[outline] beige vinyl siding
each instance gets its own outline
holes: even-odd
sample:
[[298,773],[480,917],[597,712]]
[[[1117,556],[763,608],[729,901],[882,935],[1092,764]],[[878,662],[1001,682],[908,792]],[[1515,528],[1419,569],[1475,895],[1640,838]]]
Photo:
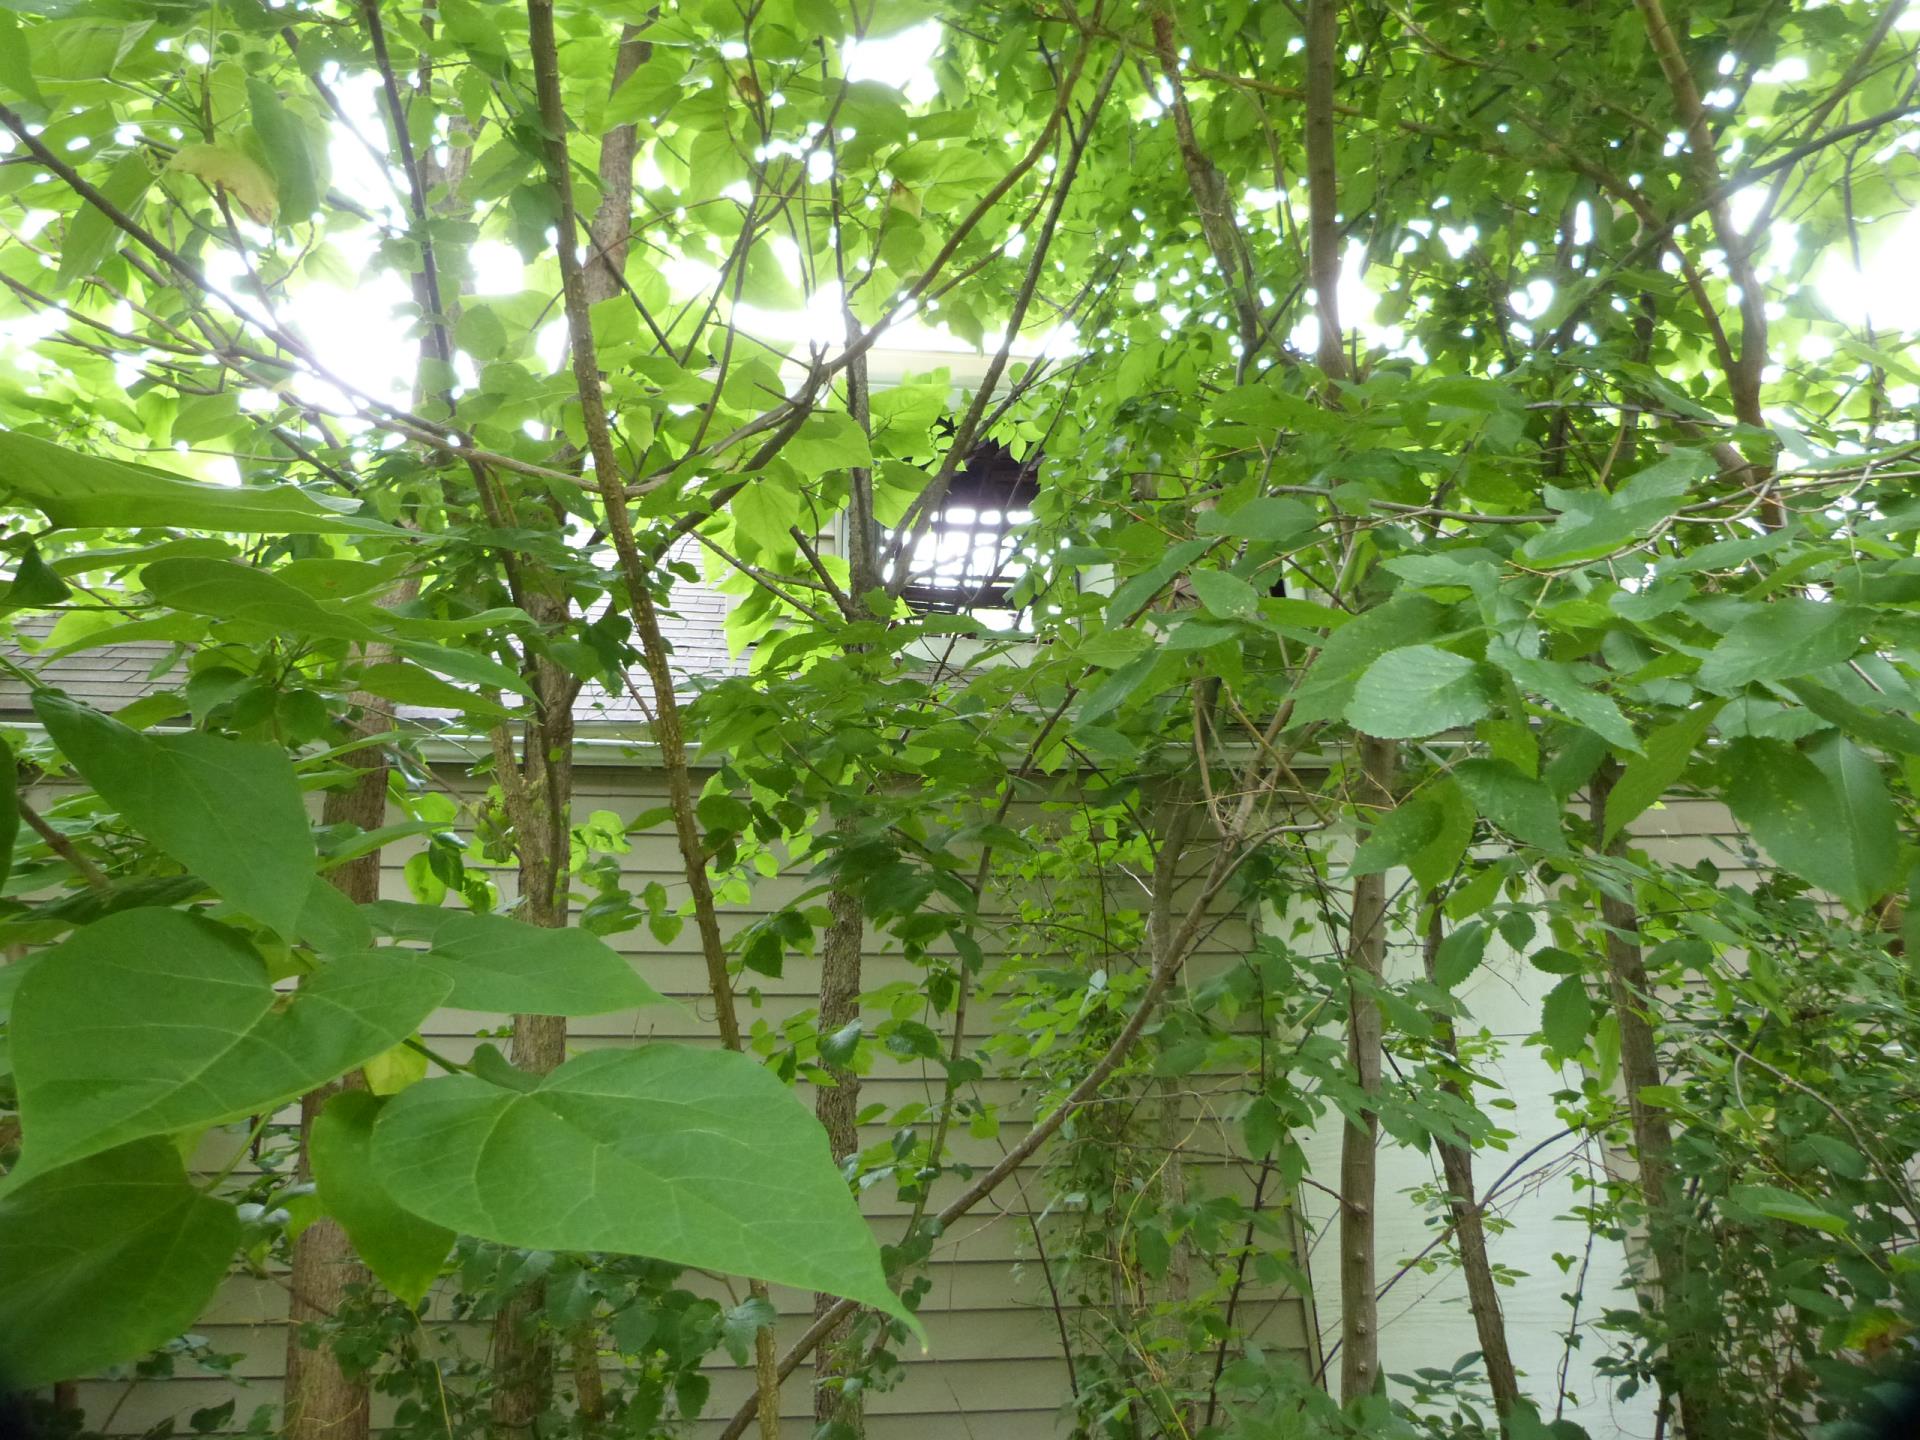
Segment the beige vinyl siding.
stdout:
[[[1034,1246],[1028,1204],[1044,1205],[1037,1166],[1027,1166],[986,1206],[960,1222],[934,1247],[926,1309],[929,1351],[907,1346],[905,1382],[869,1400],[873,1440],[943,1440],[948,1437],[1038,1440],[1059,1434],[1069,1386],[1060,1330]],[[232,1277],[195,1331],[217,1352],[240,1354],[237,1385],[183,1363],[174,1377],[141,1381],[92,1380],[79,1387],[91,1423],[126,1436],[232,1398],[236,1430],[257,1406],[279,1404],[287,1316],[283,1275]],[[715,1043],[697,936],[690,923],[670,943],[659,944],[644,928],[612,939],[654,986],[683,1005],[571,1021],[574,1050],[651,1040]],[[1516,1335],[1550,1336],[1565,1324],[1559,1296],[1566,1283],[1549,1253],[1574,1238],[1536,1222],[1566,1202],[1544,1192],[1532,1195],[1496,1256],[1529,1276],[1503,1296]],[[1660,860],[1689,864],[1710,858],[1734,884],[1747,879],[1731,817],[1719,803],[1676,798],[1640,817],[1631,830]],[[1424,1363],[1448,1364],[1467,1347],[1465,1315],[1449,1286],[1422,1279],[1392,1296],[1382,1315],[1398,1371]],[[1192,1187],[1249,1197],[1245,1171],[1212,1158],[1234,1151],[1230,1081],[1193,1078],[1198,1111],[1211,1117],[1193,1138]],[[576,816],[604,808],[628,818],[663,802],[656,772],[596,766],[578,773]],[[743,976],[743,1023],[779,1022],[813,1005],[818,962],[801,957],[781,977]],[[1290,1294],[1245,1295],[1241,1311],[1268,1352],[1320,1353],[1305,1303]],[[1537,1015],[1537,986],[1516,956],[1485,976],[1492,1026],[1517,1046]],[[988,1079],[974,1089],[1004,1115],[999,1141],[980,1140],[957,1126],[951,1141],[960,1160],[988,1166],[1027,1128],[1030,1112],[1016,1084]],[[935,1103],[942,1090],[938,1066],[903,1066],[882,1055],[863,1083],[863,1104]],[[658,830],[634,836],[621,868],[633,889],[657,879],[676,897],[684,891],[671,834]],[[809,888],[803,873],[756,880],[751,901],[724,912],[721,931],[729,936]],[[475,1029],[497,1025],[501,1017],[449,1010],[434,1015],[425,1030],[434,1046],[457,1058],[472,1052]],[[711,1365],[713,1397],[693,1436],[711,1435],[749,1389],[748,1375],[723,1362]],[[1225,916],[1192,964],[1197,975],[1233,961],[1249,938],[1244,921]],[[883,1242],[901,1237],[907,1210],[883,1182],[862,1200]],[[1644,1434],[1642,1416],[1595,1405],[1582,1415],[1597,1436]],[[900,956],[873,949],[865,960],[868,991],[918,974]],[[1322,1203],[1306,1205],[1313,1264],[1332,1266],[1331,1219]],[[810,1417],[810,1367],[801,1367],[783,1389],[783,1410],[798,1423]],[[409,899],[399,870],[421,841],[390,846],[384,856],[383,893]],[[775,1290],[784,1335],[798,1334],[811,1310],[811,1296]],[[1517,1096],[1548,1091],[1524,1067],[1538,1052],[1510,1056],[1505,1077]],[[1404,1209],[1406,1253],[1417,1247],[1421,1218],[1410,1206],[1388,1206],[1382,1222]],[[1326,1270],[1319,1325],[1337,1335],[1331,1269]],[[235,1141],[227,1134],[210,1137],[202,1159],[217,1167]],[[992,1005],[974,1007],[972,1029],[981,1035],[995,1022]],[[1417,1168],[1382,1188],[1383,1196],[1430,1178]],[[865,1145],[892,1133],[884,1118],[862,1132]],[[484,1331],[470,1326],[465,1339],[471,1354],[484,1349]],[[983,938],[990,968],[1001,948],[989,927]],[[936,1189],[936,1204],[965,1182],[949,1176]],[[694,1276],[688,1287],[726,1298],[715,1284]],[[514,876],[503,868],[495,878],[510,897]],[[376,1424],[391,1413],[376,1400]],[[1553,1122],[1544,1104],[1537,1125]]]
[[[922,1310],[929,1350],[904,1346],[905,1381],[892,1391],[871,1396],[869,1433],[877,1440],[934,1440],[947,1436],[1022,1440],[1056,1435],[1070,1389],[1059,1326],[1037,1256],[1028,1204],[1045,1205],[1037,1166],[1029,1165],[936,1243],[930,1265],[931,1290]],[[238,1354],[239,1387],[184,1362],[174,1377],[140,1381],[90,1380],[79,1388],[90,1423],[117,1435],[139,1434],[169,1416],[183,1429],[190,1411],[235,1399],[231,1429],[240,1429],[256,1406],[278,1403],[286,1335],[284,1275],[230,1278],[196,1331],[218,1353]],[[575,1051],[651,1040],[716,1044],[697,933],[690,921],[672,941],[661,944],[643,927],[611,939],[655,988],[682,1003],[570,1021],[570,1045]],[[1231,1154],[1237,1126],[1220,1116],[1233,1102],[1224,1081],[1195,1076],[1197,1130],[1190,1185],[1195,1192],[1252,1194],[1244,1169],[1210,1158]],[[576,774],[575,819],[608,809],[628,820],[665,802],[657,771],[601,766]],[[773,1026],[816,1004],[818,960],[799,956],[781,977],[741,976],[743,1028],[763,1020]],[[957,1124],[949,1139],[957,1159],[983,1168],[996,1162],[1029,1126],[1032,1109],[1012,1082],[987,1080],[972,1090],[1002,1110],[1000,1136],[982,1140]],[[1258,1291],[1250,1282],[1240,1312],[1269,1352],[1309,1353],[1306,1306],[1291,1294]],[[863,1082],[862,1105],[938,1102],[944,1073],[933,1063],[901,1064],[881,1053]],[[676,900],[685,894],[679,854],[665,828],[635,834],[620,867],[630,890],[657,879]],[[721,933],[730,936],[811,888],[803,872],[755,879],[751,900],[723,911]],[[474,1031],[500,1025],[500,1016],[444,1009],[430,1018],[422,1033],[436,1050],[463,1059],[479,1042]],[[1211,929],[1192,964],[1197,975],[1235,961],[1249,941],[1248,924],[1229,914]],[[748,1391],[751,1377],[720,1358],[712,1369],[713,1397],[694,1435],[712,1433]],[[884,1181],[865,1193],[862,1203],[883,1242],[903,1236],[909,1210]],[[870,934],[863,989],[919,978],[919,971]],[[410,839],[383,852],[383,895],[407,900],[401,867],[425,842]],[[811,1315],[812,1296],[776,1290],[773,1297],[787,1338],[802,1331]],[[783,1410],[798,1423],[811,1419],[810,1366],[802,1366],[783,1388]],[[232,1154],[233,1132],[208,1137],[199,1163],[216,1169]],[[969,1029],[980,1037],[995,1023],[994,1005],[974,1005]],[[990,923],[981,938],[990,970],[1005,946]],[[935,1185],[935,1209],[968,1182],[950,1174]],[[863,1146],[885,1140],[894,1130],[884,1117],[861,1132]],[[484,1353],[485,1332],[474,1326],[465,1337],[467,1353]],[[505,897],[514,894],[514,874],[506,868],[491,872]],[[686,1286],[726,1298],[713,1283],[691,1276]],[[455,789],[470,783],[450,769],[441,778]],[[390,1413],[376,1396],[375,1424]],[[1210,1083],[1223,1088],[1217,1099],[1204,1095]]]

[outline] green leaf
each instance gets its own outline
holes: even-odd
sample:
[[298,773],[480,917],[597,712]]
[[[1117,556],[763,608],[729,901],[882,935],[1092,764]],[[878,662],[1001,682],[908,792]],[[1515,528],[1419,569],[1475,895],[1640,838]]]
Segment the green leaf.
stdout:
[[1542,1017],[1542,1033],[1550,1050],[1563,1057],[1575,1056],[1583,1045],[1592,1021],[1593,1009],[1582,978],[1578,974],[1564,977],[1545,998]]
[[1527,776],[1507,760],[1476,759],[1461,763],[1453,772],[1453,777],[1484,818],[1525,843],[1554,853],[1565,849],[1561,825],[1561,808],[1546,785]]
[[1315,510],[1299,501],[1276,497],[1258,497],[1225,514],[1215,511],[1202,514],[1195,526],[1199,533],[1275,543],[1287,543],[1318,528],[1321,519]]
[[313,1173],[323,1205],[346,1231],[359,1255],[380,1282],[409,1306],[416,1306],[435,1281],[455,1241],[455,1233],[402,1209],[389,1193],[372,1158],[372,1135],[384,1103],[376,1096],[362,1091],[343,1091],[331,1097],[311,1128],[310,1153]]
[[1801,598],[1775,600],[1732,626],[1702,662],[1697,677],[1702,688],[1728,695],[1755,681],[1782,680],[1846,661],[1860,650],[1863,625],[1862,613],[1856,607]]
[[1425,644],[1396,648],[1381,656],[1360,676],[1346,710],[1347,718],[1364,733],[1382,738],[1421,738],[1472,723],[1489,712],[1493,690],[1484,669],[1471,659]]
[[160,602],[177,610],[256,625],[273,632],[366,642],[380,641],[381,634],[356,618],[257,567],[226,560],[204,559],[171,559],[149,565],[141,572],[144,585]]
[[1433,981],[1444,989],[1451,990],[1467,979],[1482,962],[1492,932],[1483,922],[1475,920],[1459,926],[1446,935],[1436,951]]
[[1902,714],[1870,709],[1847,698],[1825,684],[1805,677],[1787,683],[1785,688],[1801,700],[1814,714],[1838,727],[1852,738],[1878,746],[1891,753],[1920,756],[1920,726]]
[[1839,822],[1835,838],[1848,852],[1850,868],[1860,878],[1859,908],[1865,909],[1899,887],[1899,848],[1898,815],[1878,764],[1856,745],[1835,734],[1815,740],[1810,756],[1829,782]]
[[1572,666],[1522,655],[1505,637],[1494,639],[1488,646],[1487,659],[1507,672],[1522,688],[1545,699],[1570,718],[1619,748],[1638,753],[1641,746],[1632,726],[1613,701],[1577,675]]
[[35,696],[34,709],[61,750],[99,794],[146,837],[229,900],[283,935],[293,936],[307,901],[317,859],[300,787],[286,752],[277,746],[229,740],[197,733],[147,737],[63,696],[41,691]]
[[1227,619],[1245,619],[1258,615],[1259,595],[1248,582],[1225,571],[1213,570],[1195,570],[1189,577],[1190,587],[1209,613]]
[[1624,546],[1675,513],[1693,485],[1716,472],[1716,462],[1701,450],[1676,451],[1634,476],[1616,492],[1563,490],[1548,486],[1546,492],[1549,503],[1561,513],[1554,525],[1522,546],[1521,555],[1531,565],[1541,567],[1565,565],[1599,557]]
[[9,11],[0,11],[0,92],[7,92],[38,105],[45,103],[34,79],[31,52],[27,34],[17,18]]
[[375,1129],[373,1158],[396,1200],[417,1214],[457,1231],[517,1247],[635,1254],[847,1296],[904,1318],[907,1312],[884,1280],[879,1249],[833,1161],[823,1128],[779,1080],[755,1061],[736,1053],[657,1044],[642,1048],[594,1051],[568,1061],[524,1093],[508,1091],[467,1074],[427,1080],[391,1100]]
[[1405,862],[1440,836],[1444,817],[1440,807],[1430,802],[1416,800],[1403,803],[1379,817],[1356,849],[1349,874],[1355,877],[1383,872]]
[[[61,249],[55,288],[63,289],[78,280],[91,278],[105,260],[116,251],[125,232],[92,202],[82,202],[68,223]],[[125,215],[138,220],[146,192],[156,175],[143,150],[136,147],[117,161],[100,188],[101,195]]]
[[753,1296],[728,1310],[722,1320],[722,1342],[737,1365],[748,1365],[756,1331],[770,1327],[777,1321],[777,1313],[770,1302],[757,1296]]
[[1445,615],[1444,609],[1425,597],[1401,593],[1381,605],[1371,607],[1331,633],[1303,679],[1290,723],[1293,728],[1343,714],[1358,676],[1387,651],[1439,638]]
[[634,972],[627,960],[598,936],[579,928],[546,929],[507,917],[384,900],[361,908],[376,928],[398,940],[423,941],[430,947],[417,956],[420,964],[446,977],[452,987],[445,1002],[458,1008],[496,1012],[576,1016],[601,1014],[664,1002],[664,997]]
[[234,487],[205,484],[152,468],[91,456],[14,431],[0,428],[0,490],[43,512],[55,527],[121,529],[156,527],[261,534],[365,534],[394,536],[399,533],[381,522],[338,511],[294,486]]
[[1889,892],[1897,881],[1898,838],[1892,804],[1873,762],[1848,741],[1832,735],[1817,753],[1822,763],[1778,740],[1744,738],[1733,742],[1723,763],[1728,802],[1734,814],[1775,863],[1819,889],[1830,892],[1862,911]]
[[1629,823],[1662,797],[1686,770],[1712,722],[1726,702],[1715,699],[1697,706],[1669,725],[1650,733],[1646,740],[1643,754],[1625,766],[1606,801],[1603,842],[1609,842]]
[[1475,808],[1457,783],[1449,778],[1443,778],[1423,788],[1418,804],[1436,807],[1442,819],[1433,839],[1409,855],[1404,862],[1416,883],[1424,890],[1436,889],[1456,874],[1472,836],[1475,820]]
[[503,690],[533,698],[531,687],[520,674],[483,654],[419,641],[400,641],[393,646],[397,652],[432,670],[456,680]]
[[71,595],[70,588],[41,556],[36,546],[29,542],[16,564],[14,577],[0,596],[0,613],[23,608],[43,608],[59,604]]
[[1827,1210],[1811,1200],[1778,1187],[1769,1185],[1747,1185],[1734,1188],[1729,1197],[1737,1206],[1759,1216],[1818,1230],[1836,1236],[1849,1234],[1851,1225],[1848,1219]]
[[252,123],[274,179],[279,201],[279,218],[286,223],[307,222],[319,207],[323,188],[302,125],[284,104],[276,88],[262,76],[249,76],[246,86]]
[[311,882],[307,902],[297,928],[297,937],[323,955],[347,954],[373,948],[374,934],[361,908],[339,890],[325,876],[315,875]]
[[421,666],[405,662],[389,661],[368,666],[355,673],[352,682],[354,688],[404,705],[447,710],[490,722],[509,719],[512,714],[497,703],[442,679]]
[[15,1001],[12,1035],[25,1147],[19,1171],[38,1173],[147,1135],[166,1134],[265,1113],[406,1040],[448,993],[447,980],[388,951],[326,961],[293,992],[276,991],[263,959],[236,930],[179,911],[147,909],[117,913],[78,932],[33,966]]
[[9,1390],[41,1387],[134,1360],[190,1328],[224,1277],[241,1235],[234,1207],[192,1187],[174,1145],[151,1138],[126,1145],[0,1191],[0,1369]]
[[1091,725],[1117,709],[1145,682],[1158,663],[1158,657],[1149,653],[1111,673],[1082,702],[1075,722],[1077,726]]
[[11,745],[0,737],[0,887],[11,875],[20,818],[18,763]]
[[801,519],[800,497],[797,489],[782,481],[763,475],[748,482],[730,503],[729,510],[742,540],[746,542],[749,553],[776,554],[793,548],[790,531]]
[[799,430],[785,445],[781,456],[809,476],[817,476],[833,470],[872,466],[872,457],[866,434],[849,414],[838,411],[816,411],[809,415]]
[[1152,637],[1140,628],[1100,631],[1081,643],[1077,656],[1086,663],[1108,669],[1118,669],[1138,659],[1152,647]]
[[1200,539],[1183,542],[1164,552],[1152,566],[1119,585],[1108,604],[1104,619],[1109,628],[1119,628],[1135,619],[1138,611],[1161,589],[1187,568],[1189,564],[1214,546],[1218,541]]

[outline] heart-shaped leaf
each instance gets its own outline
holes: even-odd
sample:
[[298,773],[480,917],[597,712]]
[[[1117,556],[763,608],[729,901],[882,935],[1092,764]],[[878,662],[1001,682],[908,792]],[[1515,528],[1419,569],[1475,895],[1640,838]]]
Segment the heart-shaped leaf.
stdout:
[[147,1135],[164,1134],[266,1112],[405,1040],[446,996],[450,983],[398,951],[371,952],[329,960],[292,991],[275,990],[261,956],[233,929],[178,911],[141,909],[108,916],[47,953],[19,986],[11,1029],[25,1147],[17,1173],[39,1173]]
[[417,1304],[433,1284],[457,1237],[450,1231],[406,1211],[391,1197],[371,1156],[372,1132],[384,1102],[365,1091],[343,1091],[330,1098],[313,1125],[309,1147],[314,1176],[324,1207],[346,1231],[361,1258],[381,1283],[408,1304]]
[[233,1206],[205,1195],[189,1184],[179,1154],[168,1141],[149,1138],[99,1154],[23,1183],[12,1183],[0,1198],[0,1375],[10,1391],[50,1384],[138,1357],[192,1326],[225,1274],[241,1234]]
[[309,823],[294,771],[284,748],[196,734],[149,737],[66,697],[43,691],[34,698],[35,710],[60,748],[96,791],[151,841],[231,901],[284,935],[294,935],[309,896],[316,861]]
[[362,909],[375,926],[396,939],[425,941],[430,948],[418,956],[419,963],[445,976],[453,985],[446,1003],[463,1009],[583,1017],[664,1002],[664,997],[633,971],[629,962],[600,937],[578,928],[545,929],[503,916],[400,902],[380,902]]
[[524,1248],[639,1254],[852,1298],[902,1316],[906,1312],[885,1281],[877,1244],[833,1162],[824,1129],[779,1080],[755,1061],[735,1053],[658,1044],[581,1054],[521,1092],[467,1074],[427,1080],[389,1100],[374,1132],[373,1159],[391,1194],[406,1208],[449,1229]]

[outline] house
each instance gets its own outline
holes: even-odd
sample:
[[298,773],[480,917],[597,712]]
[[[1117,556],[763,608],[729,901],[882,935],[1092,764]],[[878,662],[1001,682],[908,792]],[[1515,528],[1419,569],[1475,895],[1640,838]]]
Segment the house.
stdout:
[[[1535,1393],[1550,1393],[1563,1371],[1578,1401],[1564,1411],[1597,1437],[1653,1435],[1647,1397],[1620,1406],[1592,1375],[1593,1344],[1567,1346],[1633,1279],[1625,1251],[1589,1241],[1583,1224],[1562,1218],[1580,1201],[1574,1177],[1610,1162],[1592,1143],[1560,1131],[1549,1097],[1563,1082],[1523,1040],[1536,1029],[1547,980],[1519,955],[1497,951],[1469,983],[1470,1007],[1509,1043],[1498,1068],[1508,1092],[1529,1102],[1501,1122],[1513,1132],[1514,1170],[1501,1176],[1494,1153],[1480,1157],[1482,1190],[1495,1193],[1495,1212],[1517,1223],[1492,1239],[1495,1263],[1516,1276],[1504,1297],[1517,1360]],[[939,1240],[931,1260],[927,1355],[907,1357],[905,1382],[868,1402],[874,1440],[1051,1437],[1075,1380],[1065,1346],[1072,1327],[1052,1295],[1044,1242],[1058,1220],[1031,1171]],[[214,1353],[238,1355],[231,1380],[183,1364],[168,1378],[85,1381],[79,1389],[91,1423],[123,1435],[235,1398],[234,1428],[258,1405],[275,1403],[284,1346],[285,1292],[273,1275],[233,1279],[198,1329]],[[1450,1366],[1475,1343],[1456,1271],[1422,1266],[1434,1247],[1437,1207],[1409,1193],[1437,1179],[1431,1158],[1390,1145],[1382,1155],[1379,1253],[1383,1280],[1405,1264],[1382,1304],[1382,1356],[1390,1373]],[[962,608],[1006,601],[998,560],[1031,480],[1005,457],[992,457],[949,497],[910,593],[922,605]],[[1323,1370],[1338,1323],[1332,1204],[1311,1188],[1296,1196],[1267,1194],[1262,1204],[1293,1219],[1314,1295],[1271,1286],[1249,1289],[1238,1318],[1267,1352],[1295,1354],[1311,1372]],[[589,689],[579,703],[576,761],[578,814],[607,810],[626,822],[664,802],[661,776],[650,748],[635,739],[638,696]],[[582,1049],[654,1039],[712,1041],[704,974],[692,928],[662,944],[642,928],[613,938],[658,989],[685,1002],[682,1008],[573,1021],[571,1043]],[[133,642],[82,651],[38,666],[42,679],[109,713],[164,685],[168,646]],[[686,680],[744,669],[723,640],[727,596],[706,586],[680,585],[666,631]],[[1237,1117],[1227,1107],[1194,1119],[1192,1184],[1247,1195]],[[1640,825],[1647,843],[1679,859],[1714,850],[1733,828],[1720,807],[1687,802],[1651,812]],[[863,1101],[888,1108],[863,1138],[883,1140],[905,1107],[939,1100],[938,1067],[882,1060],[865,1082]],[[743,1018],[773,1025],[815,1003],[811,966],[776,978],[748,976]],[[618,863],[628,889],[679,884],[680,860],[667,831],[639,831]],[[1260,915],[1226,915],[1194,962],[1196,976],[1230,965],[1251,946]],[[806,881],[789,873],[724,906],[729,935],[797,896]],[[460,1057],[497,1018],[441,1011],[425,1030],[433,1048]],[[424,746],[443,784],[465,788],[472,749],[444,735]],[[716,1364],[707,1431],[746,1393],[745,1373]],[[882,1239],[897,1238],[908,1216],[883,1184],[864,1198]],[[0,731],[33,727],[25,686],[0,678]],[[902,958],[878,948],[866,958],[869,990],[913,976]],[[423,842],[408,839],[385,850],[385,890],[404,898],[403,866]],[[1337,1171],[1338,1121],[1322,1126],[1309,1151],[1316,1174]],[[997,1137],[954,1136],[961,1158],[991,1165],[1015,1123]],[[797,1332],[811,1312],[811,1296],[775,1293],[784,1329]],[[785,1406],[796,1419],[811,1414],[805,1367],[789,1381]],[[1022,1100],[1008,1082],[983,1083],[1017,1117]],[[503,867],[492,877],[510,897],[513,876]],[[1396,954],[1390,964],[1418,967],[1418,955]],[[1583,1286],[1578,1312],[1563,1297]],[[989,1006],[972,1023],[991,1024]]]

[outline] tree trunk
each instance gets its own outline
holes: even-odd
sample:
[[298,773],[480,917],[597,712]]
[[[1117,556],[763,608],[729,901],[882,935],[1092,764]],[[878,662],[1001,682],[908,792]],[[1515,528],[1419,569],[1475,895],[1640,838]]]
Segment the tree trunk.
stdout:
[[[1509,1345],[1499,1296],[1488,1256],[1483,1215],[1474,1182],[1471,1151],[1467,1146],[1438,1142],[1456,1242],[1469,1302],[1494,1404],[1503,1427],[1521,1396]],[[1435,982],[1437,953],[1444,936],[1439,891],[1430,896],[1431,911],[1423,951],[1427,979]],[[1452,1018],[1442,1012],[1433,1015],[1437,1046],[1451,1061],[1459,1060]],[[1464,1085],[1450,1077],[1440,1085],[1445,1092],[1464,1101],[1468,1098]]]
[[[331,1347],[324,1342],[310,1347],[303,1341],[303,1329],[330,1321],[352,1288],[372,1285],[371,1273],[360,1263],[344,1230],[332,1219],[323,1217],[304,1230],[293,1245],[285,1373],[284,1434],[288,1440],[365,1440],[369,1432],[369,1393],[365,1379],[346,1375]],[[376,746],[353,752],[345,761],[359,772],[350,787],[326,793],[322,820],[329,825],[350,824],[367,831],[378,829],[386,820],[388,773],[384,750]],[[338,891],[358,906],[379,899],[380,852],[375,850],[336,867],[327,877]],[[310,1182],[309,1143],[312,1126],[328,1098],[342,1090],[365,1088],[364,1076],[357,1070],[301,1098],[297,1177]],[[378,733],[390,727],[392,711],[387,703],[363,694],[362,734]]]
[[[535,662],[536,715],[524,729],[524,752],[516,770],[511,750],[496,744],[496,758],[518,842],[520,895],[517,915],[526,923],[544,928],[564,928],[569,915],[563,885],[567,873],[572,782],[572,705],[576,687],[571,675],[542,658]],[[536,1281],[511,1298],[496,1315],[493,1336],[493,1389],[489,1406],[494,1432],[507,1438],[527,1435],[551,1398],[555,1350],[541,1320],[545,1297],[544,1285]],[[565,1060],[566,1022],[562,1016],[514,1015],[510,1056],[514,1066],[535,1074],[548,1074]],[[565,597],[530,597],[529,610],[545,625],[566,619]]]
[[[1710,1440],[1725,1433],[1715,1374],[1716,1359],[1711,1341],[1703,1327],[1708,1317],[1687,1304],[1693,1285],[1685,1257],[1683,1227],[1677,1209],[1679,1187],[1673,1173],[1671,1131],[1663,1110],[1642,1101],[1643,1090],[1663,1083],[1649,1007],[1651,996],[1640,943],[1636,906],[1603,890],[1601,894],[1608,982],[1620,1036],[1620,1070],[1627,1096],[1639,1180],[1647,1216],[1648,1247],[1653,1257],[1659,1292],[1655,1300],[1666,1324],[1668,1365],[1661,1381],[1677,1401],[1684,1435],[1690,1440]],[[1595,776],[1590,803],[1595,834],[1602,833],[1607,798],[1619,776],[1620,766],[1609,757]],[[1609,854],[1624,855],[1627,837],[1621,833],[1608,848]]]
[[[1345,1404],[1373,1390],[1378,1380],[1378,1312],[1375,1270],[1375,1207],[1378,1119],[1370,1103],[1344,1127],[1340,1173],[1341,1399]],[[1354,881],[1347,957],[1349,972],[1348,1062],[1361,1090],[1371,1098],[1381,1089],[1383,1017],[1368,988],[1384,978],[1386,875],[1373,873]],[[1364,803],[1389,806],[1396,753],[1393,743],[1364,736],[1359,743]]]
[[[818,1029],[824,1039],[858,1019],[865,923],[860,895],[843,879],[829,893],[831,921],[823,942]],[[816,1361],[814,1407],[816,1423],[823,1426],[836,1421],[858,1435],[863,1433],[863,1408],[859,1395],[846,1396],[842,1382],[858,1358],[848,1353],[849,1335],[857,1315],[842,1322],[823,1342]],[[816,1092],[815,1113],[826,1130],[834,1160],[843,1162],[859,1150],[856,1124],[860,1095],[859,1078],[850,1068],[823,1062],[835,1084]],[[834,1304],[837,1297],[824,1292],[815,1294],[815,1315],[821,1315]]]

